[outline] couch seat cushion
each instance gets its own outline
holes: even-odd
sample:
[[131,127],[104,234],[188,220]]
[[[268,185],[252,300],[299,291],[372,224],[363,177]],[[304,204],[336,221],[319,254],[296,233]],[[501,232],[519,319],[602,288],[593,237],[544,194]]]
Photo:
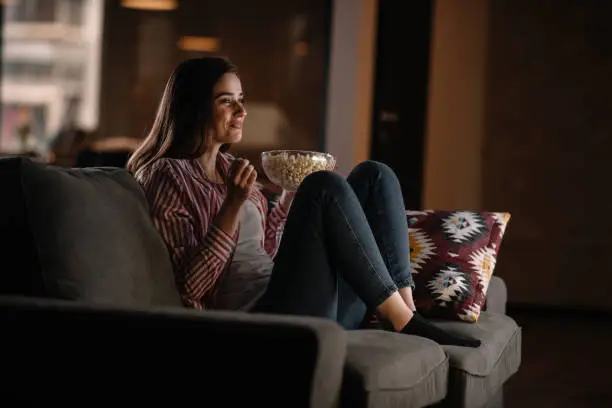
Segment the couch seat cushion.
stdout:
[[482,407],[518,369],[521,362],[521,329],[513,319],[505,315],[483,311],[478,321],[474,324],[448,321],[433,321],[436,325],[450,331],[478,338],[483,342],[479,349],[450,346],[442,347],[449,356],[450,369],[447,401],[449,406],[458,407]]
[[420,407],[442,400],[445,396],[448,374],[448,358],[442,349],[434,342],[423,338],[378,330],[357,330],[348,332],[347,343],[347,355],[342,395],[342,406],[351,407],[383,407],[387,406]]

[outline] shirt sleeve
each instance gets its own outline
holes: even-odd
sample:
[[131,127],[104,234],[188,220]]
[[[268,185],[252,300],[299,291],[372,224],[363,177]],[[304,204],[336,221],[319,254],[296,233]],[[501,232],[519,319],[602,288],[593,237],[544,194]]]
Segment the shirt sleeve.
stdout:
[[203,299],[211,294],[229,262],[237,243],[234,238],[212,224],[209,210],[210,206],[205,203],[198,203],[204,206],[204,234],[201,233],[201,228],[195,226],[192,205],[171,166],[166,163],[161,163],[151,174],[147,181],[142,184],[148,200],[153,221],[169,249],[179,291],[186,306],[198,309],[203,309]]
[[273,204],[272,208],[266,219],[265,234],[265,240],[264,244],[266,252],[273,258],[276,256],[288,214],[281,206],[277,199]]

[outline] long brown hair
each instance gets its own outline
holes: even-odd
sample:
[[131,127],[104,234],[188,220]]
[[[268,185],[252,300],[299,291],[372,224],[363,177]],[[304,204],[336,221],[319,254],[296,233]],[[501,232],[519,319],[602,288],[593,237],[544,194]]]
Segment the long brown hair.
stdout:
[[[148,165],[163,157],[192,159],[201,156],[205,151],[207,145],[204,135],[212,114],[212,95],[213,87],[222,76],[227,73],[237,73],[237,68],[227,58],[219,57],[203,57],[184,60],[175,68],[166,84],[153,125],[146,138],[130,157],[126,166],[129,171],[134,174]],[[226,150],[228,146],[223,146],[221,150]]]

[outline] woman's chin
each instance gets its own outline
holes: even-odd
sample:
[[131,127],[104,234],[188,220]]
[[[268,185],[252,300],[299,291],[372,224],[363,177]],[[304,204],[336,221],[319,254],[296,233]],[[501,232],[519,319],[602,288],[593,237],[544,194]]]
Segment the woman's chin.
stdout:
[[238,130],[240,131],[231,131],[227,134],[225,139],[226,139],[225,143],[232,144],[240,142],[242,138],[242,130]]

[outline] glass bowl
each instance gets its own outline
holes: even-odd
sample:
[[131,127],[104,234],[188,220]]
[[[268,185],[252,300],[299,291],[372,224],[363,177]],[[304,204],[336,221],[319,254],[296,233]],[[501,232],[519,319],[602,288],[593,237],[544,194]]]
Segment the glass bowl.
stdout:
[[328,171],[333,171],[336,166],[336,159],[333,155],[321,152],[300,150],[274,150],[261,152],[262,167],[269,180],[274,184],[288,191],[295,192],[306,176],[314,172],[323,170]]

